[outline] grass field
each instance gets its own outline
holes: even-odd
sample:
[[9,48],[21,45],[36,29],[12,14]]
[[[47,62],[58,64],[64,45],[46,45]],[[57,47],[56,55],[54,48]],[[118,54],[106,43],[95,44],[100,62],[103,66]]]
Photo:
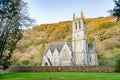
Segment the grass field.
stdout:
[[20,72],[22,73],[6,73],[1,75],[1,79],[0,80],[120,80],[120,73],[90,73],[86,72],[88,73],[80,72],[22,72],[24,73]]

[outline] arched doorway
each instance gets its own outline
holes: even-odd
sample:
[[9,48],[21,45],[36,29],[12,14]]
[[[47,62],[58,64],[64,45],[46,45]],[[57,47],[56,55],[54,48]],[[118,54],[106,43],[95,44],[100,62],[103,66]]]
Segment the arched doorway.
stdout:
[[45,66],[48,66],[48,64],[49,63],[45,62]]

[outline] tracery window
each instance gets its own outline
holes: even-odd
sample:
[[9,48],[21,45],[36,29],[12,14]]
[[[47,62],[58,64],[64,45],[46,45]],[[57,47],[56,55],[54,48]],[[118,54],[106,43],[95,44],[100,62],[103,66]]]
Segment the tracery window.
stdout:
[[69,56],[67,50],[63,50],[62,57],[63,62],[64,61],[68,61],[69,60]]

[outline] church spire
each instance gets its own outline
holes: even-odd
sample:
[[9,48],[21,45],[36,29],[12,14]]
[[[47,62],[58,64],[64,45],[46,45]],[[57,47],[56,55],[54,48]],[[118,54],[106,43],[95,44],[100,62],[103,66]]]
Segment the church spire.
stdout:
[[75,13],[73,13],[73,21],[75,21]]
[[83,14],[83,11],[81,11],[81,20],[85,21],[85,18]]

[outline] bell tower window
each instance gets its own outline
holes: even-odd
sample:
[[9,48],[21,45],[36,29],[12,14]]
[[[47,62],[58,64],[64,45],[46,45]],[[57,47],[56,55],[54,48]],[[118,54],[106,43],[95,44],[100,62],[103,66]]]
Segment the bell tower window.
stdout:
[[79,29],[81,29],[81,25],[79,21]]
[[75,30],[77,30],[77,23],[75,21]]

